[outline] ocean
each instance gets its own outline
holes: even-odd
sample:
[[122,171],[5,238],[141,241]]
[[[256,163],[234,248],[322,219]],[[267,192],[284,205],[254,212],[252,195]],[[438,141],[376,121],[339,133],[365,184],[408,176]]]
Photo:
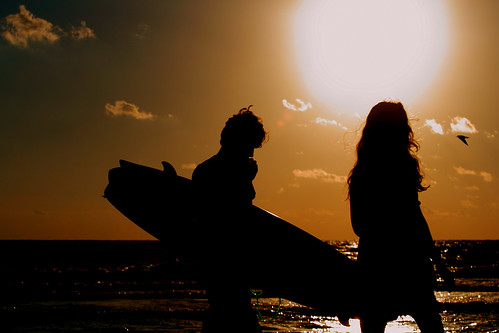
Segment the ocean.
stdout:
[[[176,260],[163,249],[159,241],[0,241],[2,260],[0,267],[0,332],[201,332],[203,311],[208,307],[205,292],[200,283],[195,269],[190,264]],[[457,285],[454,291],[437,290],[435,294],[442,307],[442,316],[446,332],[499,332],[499,241],[436,241],[447,265],[454,274]],[[350,319],[350,327],[342,326],[336,317],[320,316],[311,309],[283,299],[263,296],[253,299],[254,306],[259,308],[263,319],[261,323],[264,332],[360,332],[358,320]],[[386,333],[420,332],[411,316],[401,316],[387,326]],[[349,257],[356,259],[356,241],[333,241],[329,243]],[[287,271],[280,278],[294,272]],[[234,326],[233,331],[238,333],[238,328]]]

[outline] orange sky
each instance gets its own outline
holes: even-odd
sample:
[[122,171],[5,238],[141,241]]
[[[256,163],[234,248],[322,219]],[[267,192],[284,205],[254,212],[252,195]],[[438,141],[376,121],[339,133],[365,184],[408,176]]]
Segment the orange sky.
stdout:
[[[349,9],[344,1],[175,1],[65,2],[57,1],[21,3],[9,0],[1,2],[0,70],[0,239],[152,239],[120,214],[102,196],[107,180],[107,171],[123,159],[159,168],[163,159],[173,164],[181,176],[190,177],[194,166],[218,152],[220,131],[229,116],[251,103],[270,133],[270,141],[254,154],[260,170],[254,183],[257,193],[255,204],[278,215],[322,239],[355,239],[350,224],[345,179],[355,159],[354,149],[363,120],[375,100],[389,98],[402,101],[414,119],[413,126],[421,145],[420,155],[430,189],[421,195],[422,207],[435,239],[499,239],[499,203],[498,182],[499,119],[496,102],[499,85],[499,2],[492,0],[474,1],[412,1],[400,2],[380,1],[380,8]],[[468,147],[455,137],[462,133],[470,137]],[[380,25],[370,18],[382,16]]]

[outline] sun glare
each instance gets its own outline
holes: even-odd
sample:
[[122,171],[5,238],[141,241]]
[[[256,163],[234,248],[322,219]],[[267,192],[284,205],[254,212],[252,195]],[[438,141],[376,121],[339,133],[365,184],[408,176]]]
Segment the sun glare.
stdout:
[[367,113],[366,109],[380,100],[389,99],[400,100],[404,102],[413,101],[423,93],[435,77],[444,59],[448,42],[448,33],[446,11],[440,0],[307,0],[299,9],[294,21],[294,36],[299,65],[305,82],[312,94],[325,103],[350,112]]

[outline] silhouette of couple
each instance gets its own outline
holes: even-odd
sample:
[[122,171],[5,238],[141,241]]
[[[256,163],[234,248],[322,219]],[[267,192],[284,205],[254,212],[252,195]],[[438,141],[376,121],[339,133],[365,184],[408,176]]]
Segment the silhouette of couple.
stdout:
[[[419,147],[414,138],[405,109],[401,103],[389,102],[380,102],[371,109],[357,146],[357,160],[348,177],[348,183],[352,227],[359,240],[358,262],[359,266],[359,316],[363,333],[383,332],[388,321],[396,319],[398,315],[407,314],[413,316],[422,332],[444,332],[436,299],[433,292],[435,281],[433,263],[447,272],[441,264],[440,257],[420,208],[418,193],[427,189],[422,183],[423,178],[416,153]],[[204,274],[209,305],[203,324],[202,332],[263,332],[250,302],[250,291],[244,274],[246,258],[249,254],[251,230],[243,230],[248,210],[256,196],[252,182],[258,171],[257,164],[253,157],[254,149],[261,147],[267,138],[261,119],[250,110],[251,106],[241,110],[227,121],[221,135],[221,147],[218,153],[195,168],[192,178],[196,193],[201,224],[210,229],[210,236],[205,245],[206,250],[203,256]]]

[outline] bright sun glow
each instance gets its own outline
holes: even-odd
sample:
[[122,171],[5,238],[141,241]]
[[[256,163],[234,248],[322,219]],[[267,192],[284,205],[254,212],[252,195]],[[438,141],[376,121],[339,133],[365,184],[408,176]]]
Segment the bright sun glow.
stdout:
[[439,0],[307,0],[298,11],[294,26],[295,43],[299,63],[306,85],[317,98],[326,103],[346,111],[364,113],[379,100],[390,99],[411,102],[421,95],[435,77],[444,59],[448,42],[447,18],[445,8]]

